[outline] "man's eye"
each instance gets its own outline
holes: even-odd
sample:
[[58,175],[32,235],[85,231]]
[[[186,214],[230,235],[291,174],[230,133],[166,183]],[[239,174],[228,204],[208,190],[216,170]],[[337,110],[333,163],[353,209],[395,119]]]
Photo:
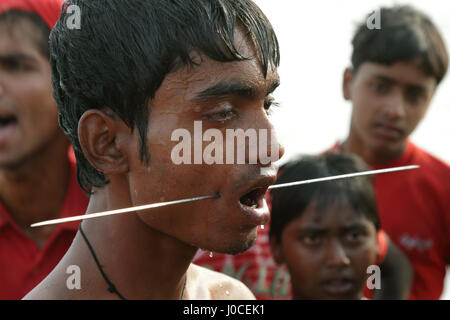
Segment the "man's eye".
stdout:
[[232,109],[228,109],[214,114],[207,115],[205,116],[207,120],[214,121],[224,122],[231,119],[237,115],[236,111]]
[[363,233],[359,231],[351,231],[353,232],[348,232],[345,236],[346,241],[352,243],[360,242],[364,237],[364,233]]
[[322,238],[321,236],[312,234],[313,235],[307,235],[302,238],[302,240],[305,244],[310,245],[317,245],[321,243],[322,242]]
[[380,94],[384,94],[388,92],[390,86],[385,83],[381,82],[374,82],[372,85],[373,89],[378,93]]
[[2,63],[1,67],[5,70],[10,72],[14,72],[25,71],[30,70],[30,67],[23,63],[21,63],[17,61],[9,61]]
[[272,115],[274,111],[274,107],[279,107],[280,105],[279,103],[272,100],[268,100],[264,102],[264,108],[267,115],[270,116]]
[[422,93],[417,91],[412,90],[408,90],[406,93],[406,99],[412,104],[416,104],[420,101],[424,99],[424,97]]

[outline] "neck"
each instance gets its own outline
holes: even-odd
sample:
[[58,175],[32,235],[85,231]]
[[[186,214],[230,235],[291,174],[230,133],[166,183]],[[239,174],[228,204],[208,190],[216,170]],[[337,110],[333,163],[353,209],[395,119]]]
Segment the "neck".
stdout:
[[[109,279],[125,299],[180,299],[183,290],[186,273],[195,254],[197,249],[174,238],[159,232],[145,224],[141,221],[137,214],[125,214],[83,221],[83,230],[96,255],[103,270]],[[106,291],[106,283],[100,272],[94,270],[98,268],[91,253],[81,236],[77,234],[77,239],[74,243],[77,250],[73,253],[78,256],[75,259],[84,263],[83,269],[89,270],[91,286],[95,292],[94,296],[101,297],[106,295],[110,298],[114,295]],[[101,190],[92,195],[87,213],[103,211],[131,206],[133,205],[124,193],[108,194]],[[110,185],[101,189],[111,189]]]
[[350,133],[346,140],[342,143],[341,148],[343,151],[356,154],[365,161],[368,165],[380,165],[388,163],[394,161],[400,157],[404,151],[406,147],[406,142],[402,148],[399,148],[395,151],[389,151],[384,148],[379,150],[374,150],[374,148],[363,141],[359,135],[355,134],[353,129],[351,127]]
[[56,218],[58,215],[65,197],[70,175],[70,167],[67,154],[69,143],[64,137],[56,142],[47,146],[35,154],[29,157],[18,166],[5,168],[0,168],[0,200],[16,222],[21,228],[26,229],[32,223],[49,219]]

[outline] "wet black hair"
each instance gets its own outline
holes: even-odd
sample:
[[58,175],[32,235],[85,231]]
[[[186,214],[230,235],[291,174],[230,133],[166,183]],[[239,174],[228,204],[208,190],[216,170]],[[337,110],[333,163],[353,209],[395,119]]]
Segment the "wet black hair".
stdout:
[[[50,46],[54,96],[58,105],[60,126],[72,142],[77,161],[77,178],[82,188],[88,193],[92,186],[101,187],[108,183],[105,175],[94,168],[83,155],[77,132],[79,119],[87,110],[108,107],[133,130],[136,126],[140,137],[139,154],[142,161],[147,164],[150,160],[150,154],[146,146],[147,129],[149,113],[148,104],[154,96],[166,75],[180,65],[195,64],[191,58],[191,53],[196,49],[214,60],[224,62],[249,59],[238,51],[234,43],[234,34],[236,27],[241,27],[254,45],[265,77],[270,66],[277,67],[280,59],[278,41],[269,21],[256,4],[249,0],[72,0],[64,4],[62,15],[50,34]],[[71,29],[66,26],[71,15],[63,11],[69,5],[76,5],[80,8],[81,18],[80,29]]]
[[352,40],[353,50],[351,59],[353,70],[356,73],[360,65],[365,62],[372,62],[387,65],[402,61],[409,61],[415,58],[421,58],[421,65],[425,73],[435,78],[438,85],[444,77],[448,67],[448,55],[444,41],[439,31],[433,22],[426,14],[407,5],[401,5],[403,6],[383,7],[379,9],[380,19],[380,29],[369,29],[367,25],[367,19],[371,16],[369,15],[358,25],[357,30]]
[[[284,228],[293,220],[301,216],[308,206],[314,202],[319,214],[332,204],[346,201],[356,213],[361,214],[374,224],[379,231],[380,225],[374,189],[371,178],[367,176],[357,177],[296,186],[271,190],[271,217],[269,234],[279,242]],[[277,180],[276,184],[286,183],[296,181],[364,171],[369,170],[364,161],[352,154],[340,152],[332,152],[317,156],[305,156],[294,159],[280,168],[280,174]]]
[[33,24],[34,28],[33,32],[38,35],[33,39],[35,42],[38,49],[43,56],[44,57],[49,60],[49,40],[50,30],[47,25],[41,17],[37,14],[25,11],[14,9],[15,10],[10,10],[0,13],[0,22],[5,23],[8,32],[12,37],[12,28],[18,24],[22,23],[26,20]]

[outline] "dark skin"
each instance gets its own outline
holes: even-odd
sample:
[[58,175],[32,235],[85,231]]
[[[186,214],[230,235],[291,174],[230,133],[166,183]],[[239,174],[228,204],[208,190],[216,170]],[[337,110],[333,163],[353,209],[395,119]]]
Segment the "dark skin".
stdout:
[[322,211],[318,211],[315,202],[311,203],[301,214],[286,225],[281,235],[280,242],[273,235],[270,240],[272,252],[275,260],[278,264],[285,264],[291,276],[293,299],[317,299],[321,300],[336,299],[361,299],[367,276],[367,267],[374,264],[379,250],[377,243],[376,229],[374,223],[355,211],[344,200],[330,205]]
[[352,102],[353,108],[349,135],[342,145],[343,150],[357,154],[368,163],[373,165],[386,163],[395,160],[402,154],[406,147],[406,140],[418,125],[425,115],[436,89],[436,80],[431,76],[426,74],[421,67],[419,58],[408,61],[401,61],[389,66],[368,62],[362,63],[356,73],[349,69],[344,72],[343,90],[344,98]]
[[[175,165],[171,160],[171,150],[178,143],[170,141],[171,133],[177,128],[185,128],[193,134],[193,121],[203,120],[203,129],[216,128],[224,132],[228,128],[273,129],[267,111],[273,88],[278,79],[277,71],[270,68],[267,77],[263,76],[260,63],[256,59],[224,63],[212,60],[201,53],[193,52],[193,57],[200,65],[191,67],[185,66],[167,75],[149,106],[151,113],[149,119],[147,144],[151,159],[148,165],[139,160],[137,132],[131,130],[108,109],[87,111],[80,119],[78,131],[83,151],[91,164],[107,175],[111,183],[101,188],[94,188],[87,213],[210,194],[221,193],[220,198],[156,209],[135,214],[119,215],[83,221],[83,228],[106,272],[123,296],[129,299],[180,299],[185,277],[188,276],[184,299],[254,299],[253,294],[241,283],[231,278],[190,264],[198,248],[217,252],[232,253],[242,252],[251,246],[256,239],[258,225],[266,222],[269,214],[265,203],[259,215],[248,215],[240,209],[239,198],[257,184],[266,187],[275,181],[275,170],[269,163],[266,177],[260,174],[261,165]],[[109,293],[85,244],[78,234],[69,250],[53,272],[25,298],[30,299],[118,299],[116,295]],[[65,285],[67,277],[65,270],[71,264],[77,264],[82,271],[81,290],[68,290]],[[233,88],[251,87],[254,94],[250,95],[239,90],[204,96],[223,81],[236,83]],[[238,30],[235,37],[238,49],[246,55],[256,56],[253,47]],[[284,153],[281,145],[279,157]]]
[[[400,157],[406,147],[407,139],[426,114],[437,87],[436,80],[431,76],[426,74],[421,67],[419,58],[408,61],[398,62],[388,66],[368,62],[361,64],[356,73],[348,68],[344,73],[343,90],[344,98],[352,102],[353,108],[350,131],[349,135],[341,146],[343,151],[351,152],[358,155],[371,165],[378,165],[390,162]],[[380,267],[383,274],[382,281],[382,289],[374,291],[374,298],[381,299],[404,299],[408,298],[413,278],[413,269],[407,257],[390,241],[386,257]]]
[[14,119],[9,125],[0,127],[0,200],[17,224],[36,244],[40,249],[56,226],[50,226],[39,229],[29,227],[32,223],[48,219],[57,218],[64,200],[69,178],[69,162],[67,157],[68,141],[58,126],[56,103],[52,97],[50,61],[40,51],[37,43],[42,40],[35,30],[35,26],[27,20],[23,20],[8,30],[5,23],[0,23],[0,117]]

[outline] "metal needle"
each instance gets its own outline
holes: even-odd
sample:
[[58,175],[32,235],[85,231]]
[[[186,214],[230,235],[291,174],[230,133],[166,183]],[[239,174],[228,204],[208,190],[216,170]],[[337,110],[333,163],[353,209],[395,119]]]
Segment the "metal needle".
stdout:
[[[31,227],[37,227],[41,226],[88,219],[100,217],[133,212],[143,210],[166,206],[202,200],[208,199],[219,198],[221,194],[217,193],[216,194],[196,197],[178,200],[150,204],[113,210],[70,217],[50,220],[45,221],[32,224]],[[375,170],[340,175],[320,178],[306,180],[280,184],[272,185],[267,189],[274,189],[290,187],[304,184],[320,182],[354,177],[358,176],[371,175],[391,172],[409,170],[419,168],[419,165],[409,165],[411,166],[406,166]]]
[[202,196],[172,201],[156,203],[138,206],[101,212],[81,215],[64,218],[49,220],[32,224],[31,227],[35,227],[53,224],[57,224],[61,223],[94,218],[112,215],[126,213],[143,210],[172,205],[201,200],[221,197],[218,193],[213,195]]
[[415,169],[421,167],[417,165],[408,165],[410,166],[395,167],[391,168],[374,170],[361,172],[352,173],[326,177],[312,179],[287,183],[279,184],[272,185],[268,187],[269,190],[294,186],[305,184],[334,180],[354,177],[361,176],[378,174],[391,172],[408,170]]

